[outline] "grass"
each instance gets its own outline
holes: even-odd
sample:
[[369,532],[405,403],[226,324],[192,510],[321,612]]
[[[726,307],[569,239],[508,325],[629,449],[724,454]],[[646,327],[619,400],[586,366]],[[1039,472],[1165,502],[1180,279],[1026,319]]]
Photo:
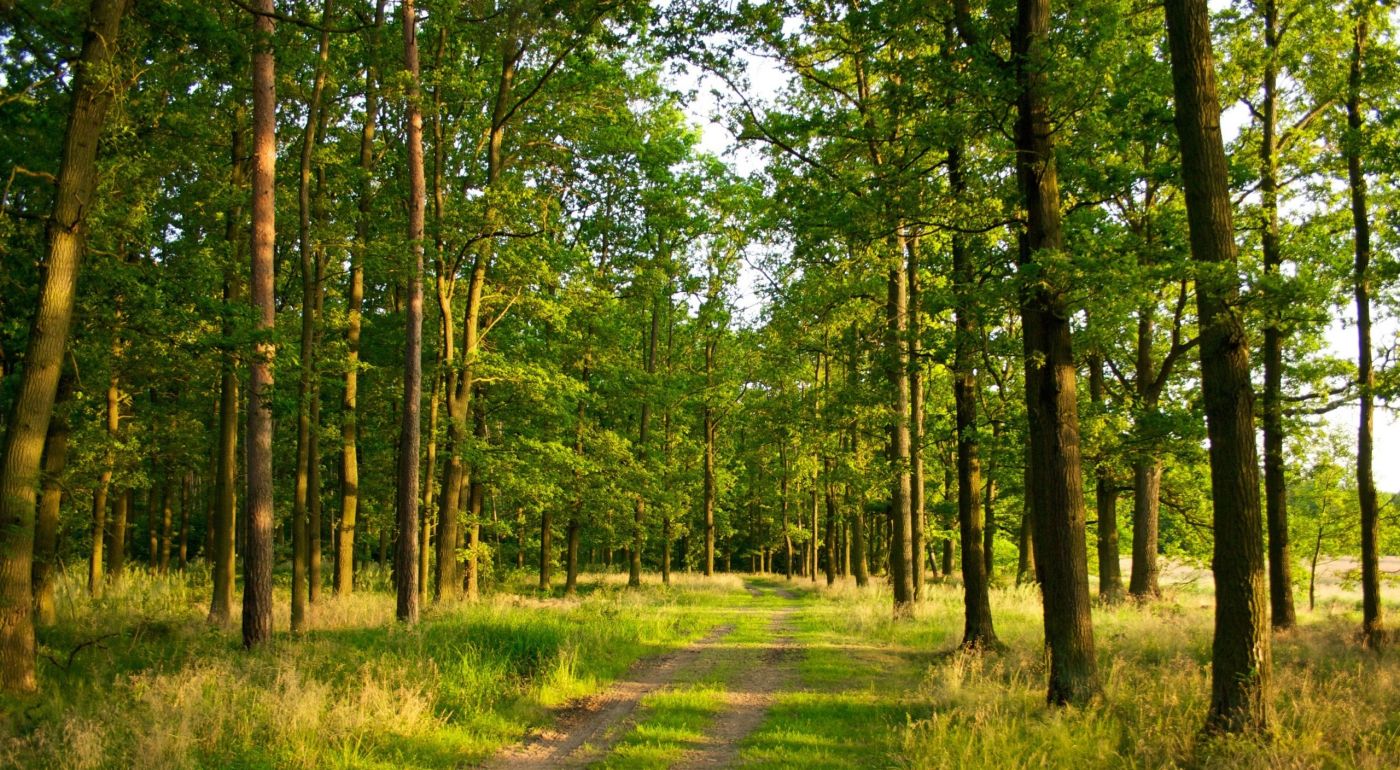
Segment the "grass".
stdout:
[[[992,592],[996,630],[1005,648],[982,654],[960,652],[961,590],[956,584],[930,585],[913,621],[892,621],[887,589],[764,579],[715,578],[673,576],[673,585],[628,592],[619,576],[588,576],[576,599],[534,591],[527,575],[514,576],[482,603],[427,609],[419,626],[408,630],[393,623],[393,597],[383,589],[325,601],[316,607],[312,631],[295,640],[285,633],[253,654],[242,651],[236,629],[211,629],[204,620],[208,584],[201,574],[155,577],[134,571],[120,588],[95,601],[86,597],[76,576],[60,581],[58,626],[40,631],[42,693],[24,700],[0,699],[0,768],[442,768],[470,766],[550,719],[550,708],[604,688],[636,660],[691,642],[720,625],[734,626],[700,666],[680,673],[672,686],[650,693],[599,768],[667,768],[697,746],[774,633],[769,623],[778,608],[797,607],[788,624],[799,649],[796,683],[777,694],[764,723],[740,743],[740,765],[752,768],[1394,768],[1400,753],[1400,664],[1358,646],[1355,598],[1331,597],[1314,612],[1300,612],[1300,628],[1274,638],[1276,735],[1269,741],[1203,738],[1200,729],[1207,708],[1212,607],[1208,584],[1180,587],[1159,603],[1096,608],[1093,622],[1105,694],[1087,707],[1053,710],[1045,707],[1039,597],[1034,590],[1003,587]],[[286,596],[279,594],[277,628],[286,628]]]
[[[252,655],[241,650],[237,629],[211,629],[204,620],[208,589],[200,575],[158,577],[135,572],[100,600],[87,599],[77,579],[65,578],[59,588],[60,623],[40,632],[41,658],[41,693],[36,699],[0,701],[0,767],[49,768],[437,768],[478,761],[548,719],[548,708],[602,688],[636,660],[688,642],[720,622],[715,589],[682,582],[631,593],[610,581],[596,581],[581,599],[565,600],[517,591],[502,593],[478,604],[428,610],[419,626],[408,630],[393,623],[393,597],[386,593],[363,593],[344,599],[327,598],[315,611],[314,630],[295,640],[285,633]],[[279,594],[277,628],[286,628],[286,597]]]

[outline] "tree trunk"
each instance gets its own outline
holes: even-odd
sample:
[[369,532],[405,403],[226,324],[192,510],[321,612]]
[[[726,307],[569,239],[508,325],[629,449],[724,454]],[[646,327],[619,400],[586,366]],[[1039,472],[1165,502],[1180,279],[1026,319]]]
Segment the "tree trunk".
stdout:
[[368,32],[365,81],[365,117],[361,132],[359,163],[361,178],[358,192],[356,232],[350,253],[350,271],[347,304],[346,339],[346,365],[342,403],[341,444],[341,508],[336,530],[336,562],[333,580],[336,596],[347,596],[352,593],[355,558],[355,533],[358,520],[359,482],[358,443],[358,373],[364,287],[364,265],[369,246],[373,199],[374,145],[378,107],[378,86],[374,52],[384,19],[384,0],[379,0],[376,6],[375,22]]
[[[912,617],[912,605],[914,601],[910,470],[911,456],[909,415],[911,414],[907,338],[908,312],[908,295],[907,272],[901,265],[889,270],[886,311],[885,368],[892,401],[892,411],[889,426],[889,461],[893,469],[889,508],[890,528],[890,573],[893,589],[894,615],[898,617]],[[896,253],[901,256],[904,251],[901,234]]]
[[1026,371],[1026,397],[1029,428],[1035,540],[1044,601],[1044,628],[1049,657],[1048,703],[1084,703],[1100,690],[1094,648],[1087,577],[1087,561],[1074,360],[1071,347],[1070,320],[1062,287],[1039,273],[1041,255],[1063,249],[1059,193],[1047,94],[1049,85],[1043,63],[1049,54],[1050,0],[1019,0],[1013,47],[1020,90],[1016,126],[1017,168],[1027,219],[1021,243],[1021,269],[1025,275],[1036,274],[1035,283],[1022,286],[1021,295]]
[[1199,267],[1197,286],[1202,388],[1208,428],[1215,542],[1213,560],[1217,596],[1213,650],[1212,699],[1206,728],[1228,732],[1267,731],[1271,722],[1271,661],[1258,478],[1248,340],[1238,309],[1239,291],[1228,172],[1219,125],[1220,114],[1206,0],[1167,0],[1165,6],[1191,248]]
[[324,0],[321,16],[321,30],[301,146],[298,189],[298,244],[302,286],[295,478],[291,528],[292,540],[291,628],[293,632],[305,631],[308,625],[309,565],[308,497],[310,493],[311,434],[315,428],[311,421],[311,403],[316,352],[314,344],[317,321],[315,311],[317,288],[311,233],[311,202],[312,164],[325,84],[330,38],[329,25],[333,9],[333,0]]
[[908,301],[908,342],[910,409],[910,537],[912,598],[916,601],[922,597],[925,578],[924,534],[926,526],[923,450],[925,416],[922,353],[922,312],[919,276],[919,238],[915,233],[906,238]]
[[[93,516],[92,541],[89,561],[88,588],[89,594],[95,598],[101,595],[104,578],[104,542],[107,538],[107,512],[114,469],[114,453],[110,446],[104,454],[104,464],[93,499]],[[120,338],[116,337],[113,341],[105,411],[107,438],[114,445],[120,429],[120,398],[118,364],[122,348]],[[117,498],[122,496],[118,491]]]
[[[644,495],[638,492],[635,500],[632,544],[629,550],[629,587],[638,588],[641,584],[642,552],[645,537],[644,526],[646,503]],[[648,376],[655,374],[658,345],[661,297],[653,298],[650,319],[650,324],[643,349],[643,361],[645,370]],[[643,394],[639,422],[639,438],[637,452],[644,472],[649,470],[649,440],[651,408],[649,386],[648,392]]]
[[183,572],[186,568],[188,556],[188,544],[190,513],[190,508],[193,503],[192,499],[193,489],[193,471],[187,471],[182,478],[180,496],[180,517],[178,535],[178,542],[176,546],[178,569]]
[[[213,516],[210,525],[212,540],[212,593],[208,621],[223,628],[231,621],[236,566],[235,553],[236,505],[239,379],[237,355],[231,343],[235,330],[232,311],[242,300],[238,269],[244,257],[242,226],[242,204],[230,203],[226,221],[225,240],[229,250],[229,261],[225,267],[223,291],[224,311],[222,330],[226,346],[221,359],[220,394]],[[244,110],[240,107],[235,109],[231,146],[231,187],[233,200],[237,202],[244,186],[245,150]]]
[[259,334],[249,364],[249,377],[246,440],[246,537],[242,626],[243,645],[250,648],[269,640],[272,634],[273,490],[272,448],[273,432],[271,405],[274,387],[272,364],[276,348],[272,336],[275,325],[274,286],[276,121],[275,66],[272,38],[274,30],[272,0],[258,0],[253,46],[253,112],[252,235],[250,296],[258,318],[255,327]]
[[159,562],[159,574],[168,574],[174,533],[173,526],[173,510],[175,502],[173,498],[176,494],[174,483],[167,475],[163,488],[161,500],[161,520]]
[[784,431],[780,436],[779,450],[781,470],[780,485],[780,503],[785,553],[785,578],[790,581],[793,577],[795,553],[793,544],[789,511],[790,502],[789,493],[789,475],[787,459],[787,436]]
[[[985,481],[985,490],[983,496],[984,518],[983,541],[984,560],[986,573],[989,583],[993,579],[995,562],[994,554],[996,525],[995,506],[998,490],[994,477],[995,467],[993,460],[989,458],[984,475]],[[994,444],[999,443],[1001,424],[999,420],[992,420],[992,427]]]
[[[980,499],[981,487],[980,449],[977,433],[977,384],[975,346],[980,337],[979,323],[974,306],[977,288],[976,272],[963,237],[955,233],[952,237],[952,263],[955,300],[955,344],[953,374],[957,452],[957,503],[964,595],[964,632],[962,646],[974,649],[990,647],[996,644],[989,599],[989,575],[984,551],[983,512]],[[962,147],[955,144],[948,152],[948,168],[953,193],[957,198],[967,194],[961,166]]]
[[407,145],[410,187],[408,206],[408,239],[412,252],[405,319],[404,374],[398,478],[398,534],[396,568],[396,616],[399,621],[412,624],[417,622],[419,613],[418,566],[419,535],[418,528],[418,505],[422,355],[423,292],[422,286],[426,188],[423,158],[421,108],[419,104],[419,69],[414,0],[405,0],[402,5],[405,70],[408,78],[406,102]]
[[1374,452],[1373,428],[1375,377],[1372,360],[1373,354],[1371,335],[1371,233],[1367,197],[1367,187],[1361,156],[1363,121],[1361,90],[1364,52],[1368,41],[1367,7],[1363,5],[1355,24],[1348,83],[1347,108],[1349,136],[1345,142],[1354,233],[1354,298],[1357,310],[1359,407],[1357,473],[1360,509],[1363,627],[1363,636],[1368,646],[1378,650],[1385,645],[1385,633],[1380,589],[1379,548],[1379,508],[1373,472]]
[[1133,553],[1129,587],[1129,594],[1138,599],[1150,599],[1160,597],[1158,559],[1158,531],[1162,461],[1155,457],[1140,457],[1133,462],[1134,485],[1133,538]]
[[[1096,487],[1097,546],[1099,580],[1099,598],[1108,605],[1120,602],[1124,596],[1119,559],[1119,539],[1117,519],[1117,508],[1118,494],[1112,467],[1107,458],[1100,458],[1095,467]],[[1088,357],[1091,401],[1097,410],[1102,410],[1106,392],[1103,369],[1104,364],[1101,355],[1094,353]]]
[[46,226],[47,251],[36,310],[30,328],[20,379],[8,419],[0,476],[0,690],[26,692],[36,689],[32,580],[32,555],[41,455],[48,430],[73,313],[78,268],[85,245],[85,219],[96,183],[95,160],[106,112],[116,89],[106,82],[127,0],[92,0],[73,87],[73,99],[67,125],[52,210]]
[[71,373],[61,374],[56,398],[55,411],[48,428],[42,463],[42,491],[37,511],[32,562],[35,620],[38,625],[47,627],[56,623],[56,610],[54,594],[55,571],[57,562],[57,541],[61,503],[64,496],[62,477],[67,463],[69,428],[68,419],[62,408],[71,397],[73,386]]
[[[715,457],[717,426],[713,408],[707,403],[704,408],[703,427],[705,438],[704,459],[703,500],[705,536],[705,576],[714,575],[715,521],[716,491]],[[707,345],[707,371],[713,364],[713,342]]]
[[[1283,332],[1278,322],[1279,308],[1267,308],[1263,345],[1264,381],[1262,418],[1263,424],[1265,505],[1268,530],[1271,612],[1273,628],[1281,630],[1291,628],[1296,624],[1291,577],[1284,448],[1285,436],[1282,399],[1283,357]],[[1280,35],[1276,0],[1264,0],[1256,6],[1263,15],[1265,52],[1261,111],[1262,135],[1260,150],[1260,188],[1262,224],[1261,235],[1264,272],[1279,281],[1282,258],[1278,215],[1277,138],[1277,85]]]

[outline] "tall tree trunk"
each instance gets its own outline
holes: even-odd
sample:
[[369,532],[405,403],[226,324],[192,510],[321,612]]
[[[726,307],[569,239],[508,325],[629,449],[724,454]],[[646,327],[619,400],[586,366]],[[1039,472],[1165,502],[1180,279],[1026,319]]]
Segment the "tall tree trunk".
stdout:
[[179,570],[183,572],[187,566],[190,513],[190,508],[193,503],[193,471],[187,471],[182,479],[180,495],[180,518],[178,534],[177,551],[177,565]]
[[422,285],[426,194],[422,138],[423,123],[419,101],[419,70],[415,0],[405,0],[402,5],[405,72],[408,78],[406,98],[407,145],[410,186],[408,206],[408,238],[412,252],[405,318],[404,374],[398,478],[398,526],[396,586],[397,592],[396,616],[402,623],[417,623],[419,613],[418,510],[422,352],[423,291]]
[[[705,576],[711,576],[714,572],[715,522],[715,511],[717,491],[716,478],[716,451],[717,423],[713,408],[709,401],[711,395],[707,387],[706,401],[703,409],[704,453],[703,503],[705,536]],[[713,388],[713,373],[716,343],[712,339],[706,342],[706,377],[709,388]]]
[[919,278],[919,237],[911,233],[906,239],[908,298],[908,346],[910,409],[910,535],[912,598],[917,602],[922,596],[925,579],[924,533],[926,528],[924,463],[923,459],[924,425],[925,416],[922,353],[922,302]]
[[1163,466],[1160,458],[1148,456],[1136,458],[1133,463],[1134,488],[1133,535],[1133,554],[1128,593],[1139,600],[1160,597],[1159,576],[1160,572],[1157,558],[1160,497],[1160,486]]
[[420,525],[419,572],[419,596],[420,606],[430,599],[428,574],[431,567],[433,524],[432,514],[436,506],[437,432],[443,384],[443,351],[440,347],[436,354],[431,393],[429,401],[428,436],[422,476],[422,493]]
[[[89,561],[88,584],[89,594],[94,597],[100,596],[104,580],[104,542],[107,538],[108,517],[107,513],[114,469],[114,451],[110,446],[104,453],[103,467],[93,499],[93,514],[92,541]],[[118,364],[122,348],[120,337],[116,336],[113,341],[110,363],[111,369],[106,393],[105,412],[107,439],[114,446],[120,429],[120,398]],[[118,491],[117,498],[122,496]]]
[[[995,462],[989,457],[984,475],[985,483],[983,498],[984,517],[983,540],[983,551],[986,574],[989,582],[993,579],[995,562],[994,554],[996,525],[995,506],[998,490],[995,480]],[[992,420],[991,423],[994,445],[998,445],[1001,433],[1001,420]]]
[[225,347],[221,359],[220,394],[213,516],[210,526],[212,533],[212,593],[208,621],[218,626],[226,626],[231,620],[236,564],[235,556],[236,504],[239,387],[238,358],[231,342],[235,333],[233,310],[242,300],[238,269],[244,257],[241,194],[244,186],[245,148],[244,110],[240,105],[234,112],[231,142],[231,201],[226,218],[225,240],[230,253],[224,272],[223,287],[224,315],[222,325]]
[[1035,544],[1042,585],[1045,637],[1049,655],[1048,701],[1053,704],[1083,703],[1100,690],[1094,648],[1087,577],[1087,558],[1074,361],[1064,289],[1038,273],[1041,255],[1063,249],[1058,183],[1047,94],[1049,87],[1044,63],[1049,56],[1050,0],[1019,0],[1013,47],[1020,90],[1016,126],[1017,170],[1028,220],[1021,243],[1021,268],[1025,275],[1038,274],[1035,283],[1022,286],[1021,295],[1026,371],[1026,397],[1030,438]]
[[28,693],[36,688],[31,564],[41,456],[48,429],[73,313],[78,268],[85,245],[85,220],[96,184],[96,153],[108,106],[116,89],[106,82],[127,0],[92,0],[73,87],[73,96],[55,188],[53,207],[47,223],[47,252],[35,315],[31,323],[19,385],[8,418],[0,475],[0,690]]
[[273,488],[272,451],[273,430],[271,408],[274,387],[272,364],[276,349],[271,335],[275,326],[274,284],[276,123],[275,66],[272,37],[274,30],[272,0],[258,0],[254,24],[253,57],[253,121],[252,234],[250,295],[257,317],[255,328],[259,334],[249,364],[246,442],[246,536],[242,625],[243,644],[249,648],[269,640],[272,634]]
[[1215,542],[1213,560],[1217,596],[1213,650],[1212,693],[1207,729],[1231,732],[1268,731],[1271,721],[1271,659],[1258,476],[1248,338],[1238,309],[1239,291],[1228,172],[1219,125],[1219,115],[1207,0],[1166,0],[1165,7],[1192,255],[1199,264],[1197,287],[1202,389],[1208,428]]
[[[1117,519],[1117,508],[1118,494],[1112,467],[1107,458],[1100,458],[1095,467],[1096,488],[1097,546],[1100,600],[1108,605],[1120,602],[1124,596],[1119,559],[1119,539]],[[1103,410],[1106,391],[1102,356],[1096,352],[1089,356],[1090,398],[1096,410]]]
[[[567,524],[566,545],[566,577],[565,596],[571,596],[575,594],[577,587],[580,534],[585,502],[585,484],[581,467],[576,467],[574,474],[574,481],[576,489],[574,504]],[[576,406],[576,416],[574,454],[581,464],[585,454],[584,438],[585,434],[586,402],[585,397],[580,397]],[[590,368],[589,357],[585,353],[581,377],[586,389],[590,381]]]
[[[1144,443],[1144,453],[1133,461],[1134,489],[1132,560],[1128,593],[1138,599],[1152,599],[1160,597],[1158,555],[1158,538],[1162,461],[1154,452],[1155,437],[1146,435],[1141,416],[1138,421],[1138,431]],[[1154,383],[1153,341],[1155,326],[1155,308],[1148,303],[1139,309],[1136,344],[1135,383],[1139,414],[1148,415],[1156,411],[1159,398]]]
[[1357,474],[1360,508],[1363,626],[1365,644],[1379,650],[1386,642],[1380,589],[1379,548],[1379,508],[1373,472],[1374,453],[1373,428],[1375,377],[1372,360],[1373,354],[1371,335],[1371,233],[1367,197],[1367,187],[1361,156],[1363,122],[1361,89],[1365,47],[1368,43],[1368,22],[1369,4],[1360,3],[1355,23],[1347,92],[1348,137],[1345,143],[1354,233],[1354,297],[1357,313],[1358,355],[1357,364],[1360,393],[1358,433]]
[[[655,374],[658,345],[661,297],[653,297],[649,327],[643,349],[643,364],[648,377],[648,387],[642,398],[639,423],[638,457],[644,472],[649,470],[649,439],[651,410],[650,395],[650,376]],[[637,588],[641,586],[642,552],[645,534],[644,527],[646,504],[644,494],[638,493],[635,500],[632,542],[629,552],[629,587]]]
[[114,583],[119,582],[123,574],[126,554],[126,538],[129,517],[134,506],[133,502],[134,496],[133,490],[126,489],[121,491],[114,497],[113,510],[107,526],[107,550],[109,565],[109,580]]
[[305,630],[309,622],[308,609],[309,586],[308,579],[309,562],[308,499],[310,493],[311,435],[316,428],[311,422],[313,383],[315,360],[317,273],[311,235],[312,162],[321,118],[321,103],[325,87],[330,35],[329,26],[333,10],[333,0],[324,0],[321,17],[321,31],[301,147],[298,190],[298,242],[302,288],[295,479],[292,518],[292,548],[291,626],[293,633]]
[[[481,471],[473,466],[467,486],[467,518],[464,537],[468,550],[464,580],[466,598],[471,601],[478,600],[480,592],[480,529],[484,502],[485,486]],[[479,386],[473,397],[474,438],[484,447],[489,440],[486,414],[484,389]],[[523,555],[523,538],[524,530],[522,523],[521,554]],[[524,513],[522,508],[521,515],[523,523]]]
[[35,620],[39,626],[50,626],[56,622],[55,587],[55,571],[57,560],[57,541],[61,503],[65,495],[61,478],[67,463],[69,428],[68,418],[63,409],[73,391],[72,374],[65,372],[61,375],[56,398],[55,411],[48,428],[42,463],[42,490],[38,506],[35,528],[32,568]]
[[827,457],[824,461],[824,471],[825,479],[823,485],[826,515],[825,525],[826,579],[827,586],[834,585],[838,564],[837,558],[838,516],[838,510],[834,485],[831,478],[833,468],[831,459]]
[[163,575],[168,573],[172,548],[173,532],[173,509],[175,502],[173,498],[177,493],[175,489],[175,482],[167,475],[162,491],[161,502],[161,525],[159,545],[159,573]]
[[[962,646],[975,649],[993,646],[996,642],[990,606],[989,581],[983,536],[983,511],[980,498],[981,488],[980,446],[978,438],[976,352],[975,346],[980,339],[979,322],[975,308],[977,285],[976,271],[962,235],[953,233],[951,246],[955,307],[955,344],[953,374],[957,452],[957,502],[964,594],[964,632]],[[948,166],[952,194],[959,199],[967,194],[962,171],[962,146],[957,143],[948,149]]]
[[[911,617],[914,598],[911,506],[911,442],[909,419],[911,413],[907,338],[908,324],[908,275],[903,266],[896,266],[889,270],[886,310],[885,369],[890,392],[892,410],[889,426],[889,461],[893,470],[889,508],[890,528],[890,572],[893,588],[894,613],[896,617]],[[897,237],[896,255],[901,256],[905,252],[902,234]]]
[[780,482],[780,507],[784,540],[785,560],[785,578],[790,581],[793,577],[795,553],[793,544],[791,526],[789,514],[790,503],[789,492],[789,474],[787,458],[787,438],[786,433],[780,433],[779,451],[781,471]]
[[[1268,529],[1269,579],[1272,624],[1275,629],[1288,629],[1296,624],[1291,573],[1284,446],[1285,438],[1282,398],[1283,356],[1283,332],[1278,322],[1279,309],[1267,309],[1262,356],[1264,360],[1263,422],[1265,506]],[[1281,278],[1282,252],[1278,218],[1277,133],[1277,87],[1280,35],[1276,0],[1263,0],[1258,7],[1264,18],[1265,54],[1261,111],[1262,135],[1260,150],[1260,185],[1262,224],[1261,235],[1264,271],[1276,281]]]
[[377,0],[375,21],[368,34],[365,74],[365,114],[359,150],[360,183],[358,191],[356,231],[350,254],[350,275],[347,302],[346,341],[346,365],[342,400],[341,447],[341,507],[336,529],[336,561],[333,581],[336,596],[347,596],[352,592],[355,557],[355,532],[358,521],[359,483],[358,440],[358,373],[364,287],[364,265],[369,246],[373,199],[374,145],[378,107],[378,76],[374,63],[379,31],[383,25],[385,0]]

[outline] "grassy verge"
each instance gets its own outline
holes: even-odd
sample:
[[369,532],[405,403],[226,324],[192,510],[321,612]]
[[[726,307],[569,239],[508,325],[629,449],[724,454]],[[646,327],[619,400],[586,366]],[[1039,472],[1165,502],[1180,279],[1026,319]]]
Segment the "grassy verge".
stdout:
[[1094,622],[1105,695],[1087,708],[1046,709],[1039,595],[1032,589],[1005,588],[992,593],[997,632],[1005,648],[992,654],[958,652],[962,623],[961,589],[956,585],[932,585],[913,622],[891,622],[887,591],[838,585],[806,608],[799,619],[800,641],[808,648],[801,669],[804,689],[781,696],[765,725],[744,743],[744,768],[957,768],[1130,767],[1153,768],[1393,768],[1400,753],[1400,671],[1395,660],[1360,649],[1353,639],[1357,621],[1349,606],[1332,604],[1302,615],[1300,629],[1274,638],[1276,734],[1271,741],[1205,738],[1200,731],[1208,703],[1212,606],[1207,587],[1184,588],[1156,605],[1096,608]]
[[[35,768],[446,768],[480,760],[548,718],[547,708],[602,688],[636,660],[686,643],[723,620],[715,587],[697,582],[630,592],[609,579],[593,580],[578,600],[505,592],[478,604],[428,610],[419,626],[407,630],[392,622],[393,600],[387,593],[367,592],[317,605],[313,630],[296,640],[282,633],[269,646],[250,654],[241,650],[237,630],[211,629],[204,620],[208,588],[200,575],[157,577],[134,573],[99,601],[86,598],[77,580],[65,579],[60,588],[60,624],[40,632],[42,692],[32,699],[0,701],[0,766]],[[279,596],[278,628],[286,628],[286,597]]]

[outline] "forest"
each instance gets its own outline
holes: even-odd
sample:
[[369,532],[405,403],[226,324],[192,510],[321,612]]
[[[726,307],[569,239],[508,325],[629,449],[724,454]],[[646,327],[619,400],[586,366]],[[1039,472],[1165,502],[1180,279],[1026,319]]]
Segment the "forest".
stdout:
[[1385,457],[1400,437],[1391,409],[1400,399],[1400,12],[1373,0],[0,0],[0,768],[1392,768],[1400,764],[1400,677],[1389,620],[1400,608],[1400,474]]

